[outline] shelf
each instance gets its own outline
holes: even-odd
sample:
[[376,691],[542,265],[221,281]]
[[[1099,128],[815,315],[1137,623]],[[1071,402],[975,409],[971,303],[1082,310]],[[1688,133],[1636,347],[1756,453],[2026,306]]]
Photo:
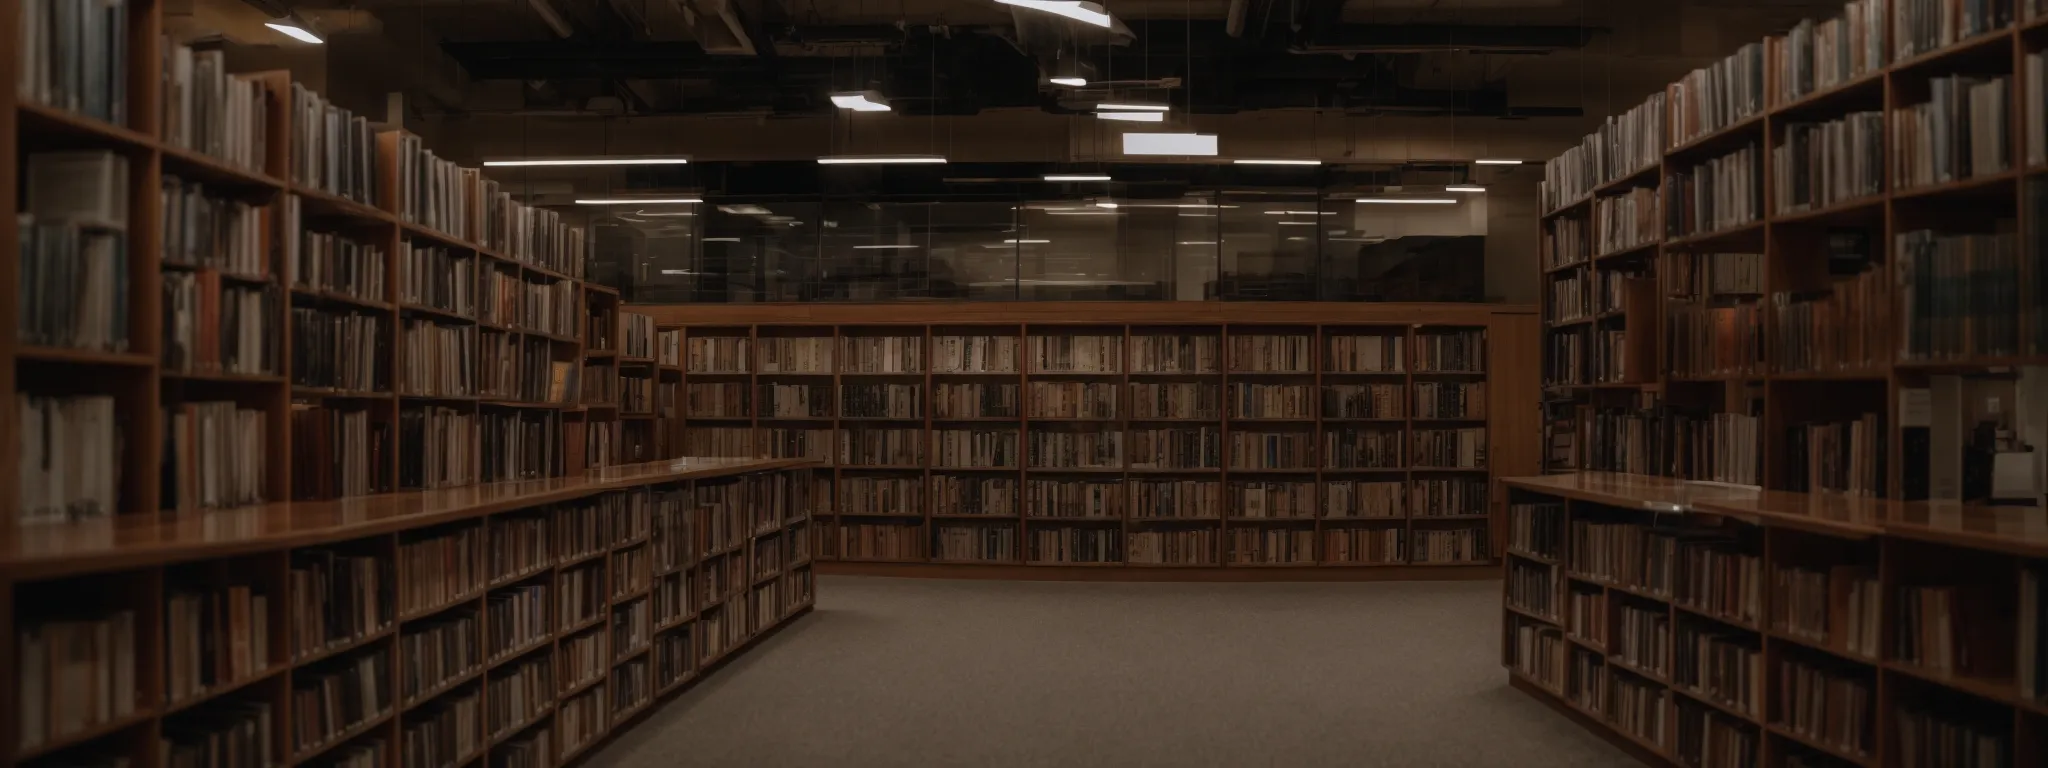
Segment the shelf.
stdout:
[[[494,670],[511,662],[519,660],[532,653],[544,648],[551,648],[555,640],[556,634],[551,632],[523,646],[518,646],[488,658],[485,665],[488,670]],[[569,634],[564,631],[563,635]]]
[[1891,63],[1886,70],[1896,79],[1908,76],[1943,74],[1927,70],[1937,70],[1978,57],[2000,59],[2010,66],[2012,54],[2011,42],[2014,29],[2009,26],[1960,40],[1941,48]]
[[1216,475],[1221,474],[1222,470],[1214,467],[1204,468],[1140,468],[1134,467],[1126,470],[1127,473],[1135,475]]
[[393,305],[382,301],[362,298],[339,292],[298,287],[291,287],[290,294],[294,300],[303,299],[328,305],[379,312],[389,312],[394,309]]
[[556,699],[548,699],[522,719],[501,729],[487,738],[488,747],[493,748],[531,727],[540,723],[553,713],[556,703]]
[[1679,162],[1700,155],[1717,154],[1716,150],[1732,149],[1746,143],[1743,139],[1760,139],[1766,110],[1761,109],[1755,114],[1738,120],[1716,130],[1685,141],[1667,149],[1664,154],[1665,166],[1684,164]]
[[190,372],[163,370],[158,373],[165,382],[177,382],[189,384],[213,383],[220,384],[267,385],[276,385],[285,383],[286,379],[283,375],[225,373]]
[[1770,217],[1769,223],[1773,225],[1834,225],[1866,223],[1877,223],[1883,216],[1886,197],[1883,193],[1839,202],[1817,209],[1777,213]]
[[1606,662],[1617,668],[1622,669],[1660,684],[1669,686],[1671,682],[1669,676],[1663,673],[1641,667],[1625,661],[1616,654],[1603,655]]
[[[1783,725],[1775,723],[1767,723],[1764,727],[1771,733],[1841,760],[1860,766],[1874,766],[1877,760],[1874,756],[1852,752],[1824,740],[1799,733]],[[1879,738],[1884,734],[1880,732],[1871,735]]]
[[383,627],[360,637],[333,644],[321,649],[293,658],[290,663],[292,667],[304,667],[311,664],[358,650],[396,634],[397,622],[389,622]]
[[556,694],[557,700],[565,700],[605,682],[607,678],[608,667],[604,669],[600,669],[598,673],[582,681],[576,682],[568,685]]
[[1540,218],[1546,220],[1558,217],[1572,213],[1588,206],[1593,198],[1593,194],[1589,193],[1566,202],[1556,208],[1542,214]]
[[934,466],[929,469],[934,472],[993,472],[1014,473],[1022,470],[1018,467],[966,467],[944,466]]
[[1250,525],[1254,524],[1267,525],[1314,523],[1319,519],[1313,516],[1291,517],[1261,517],[1227,516],[1224,521],[1233,524],[1245,524]]
[[1049,467],[1028,467],[1024,470],[1031,473],[1058,474],[1123,474],[1125,470],[1121,467],[1113,468],[1091,467],[1071,467],[1067,468]]
[[[1668,685],[1669,689],[1676,694],[1716,709],[1727,715],[1731,716],[1752,724],[1762,725],[1759,716],[1747,713],[1704,692],[1682,685],[1674,683]],[[1620,667],[1624,669],[1631,669],[1627,667]]]
[[155,366],[157,360],[148,354],[132,352],[113,352],[57,347],[24,345],[16,348],[15,355],[18,363],[45,363],[71,366],[116,367],[120,368],[147,369]]
[[1624,192],[1645,182],[1659,183],[1662,166],[1661,162],[1652,162],[1634,170],[1624,173],[1617,177],[1594,188],[1593,195],[1597,197],[1619,192]]
[[1132,516],[1125,519],[1132,523],[1161,523],[1165,524],[1186,523],[1216,525],[1223,521],[1221,517],[1169,517],[1147,516]]
[[1409,516],[1363,516],[1345,517],[1329,516],[1325,515],[1317,518],[1325,524],[1370,524],[1405,523],[1409,521]]
[[397,224],[397,218],[390,212],[356,201],[326,192],[293,184],[288,190],[291,194],[300,198],[302,214],[305,219],[335,218],[348,219],[360,223],[391,226]]
[[1506,554],[1509,556],[1522,559],[1549,566],[1556,566],[1560,565],[1559,561],[1529,552],[1511,547],[1506,549]]
[[1660,238],[1646,242],[1595,255],[1592,259],[1592,263],[1597,264],[1603,262],[1620,260],[1642,254],[1653,254],[1664,244]]
[[482,250],[478,245],[453,234],[441,231],[418,223],[405,221],[401,217],[400,226],[403,233],[407,238],[430,241],[437,245],[454,249],[474,252]]
[[1690,606],[1678,600],[1670,600],[1671,605],[1680,612],[1706,619],[1731,627],[1761,634],[1762,630],[1757,624],[1735,617],[1710,612]]
[[1668,250],[1703,250],[1719,247],[1741,247],[1761,244],[1763,233],[1767,225],[1765,220],[1759,220],[1707,232],[1697,233],[1667,240],[1663,246]]
[[399,308],[402,313],[409,313],[428,316],[467,324],[476,322],[474,317],[457,313],[453,311],[435,307],[401,302]]
[[1883,85],[1886,74],[1885,67],[1879,67],[1874,70],[1828,88],[1814,91],[1784,104],[1773,105],[1768,109],[1773,118],[1795,117],[1819,119],[1840,116],[1853,108],[1836,102],[1855,101],[1858,97],[1873,98],[1877,103],[1868,106],[1874,109],[1882,109]]
[[394,709],[388,709],[311,746],[295,751],[288,762],[294,765],[306,762],[337,746],[341,745],[384,725],[394,716]]
[[238,167],[218,158],[195,151],[167,144],[158,145],[163,162],[162,175],[175,176],[187,182],[199,182],[205,184],[209,191],[224,189],[244,193],[257,193],[267,197],[283,191],[286,185],[283,180],[271,177],[259,171]]
[[483,664],[475,668],[455,676],[434,686],[407,700],[401,706],[401,711],[410,710],[428,703],[442,695],[481,678],[487,669]]
[[487,588],[479,588],[454,598],[426,608],[399,614],[398,623],[403,624],[425,618],[429,618],[446,611],[462,607],[475,607],[475,603],[487,594]]
[[1925,202],[1950,202],[1960,199],[1966,201],[1987,197],[2016,194],[2018,190],[2017,180],[2020,176],[2019,172],[2010,170],[1994,174],[1895,190],[1890,197],[1895,204]]
[[1113,517],[1065,517],[1026,515],[1022,519],[1028,523],[1040,523],[1057,525],[1072,524],[1117,524],[1123,522],[1125,518],[1121,516]]

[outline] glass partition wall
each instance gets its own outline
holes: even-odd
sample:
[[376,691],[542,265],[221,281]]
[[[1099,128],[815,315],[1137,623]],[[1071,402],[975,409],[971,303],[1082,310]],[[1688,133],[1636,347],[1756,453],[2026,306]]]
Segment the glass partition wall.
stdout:
[[1354,202],[1358,193],[1338,195],[1303,189],[1231,191],[1164,199],[1094,198],[1051,200],[960,199],[910,202],[831,199],[720,199],[705,203],[612,207],[592,216],[593,279],[618,287],[632,303],[668,303],[1107,300],[1126,301],[1483,301],[1486,208],[1483,195],[1453,198],[1451,203],[1379,205]]

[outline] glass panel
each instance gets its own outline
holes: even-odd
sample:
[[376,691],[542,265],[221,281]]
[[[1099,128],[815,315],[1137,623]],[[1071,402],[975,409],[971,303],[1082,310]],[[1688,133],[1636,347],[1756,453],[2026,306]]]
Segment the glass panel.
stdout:
[[1485,285],[1485,249],[1487,201],[1483,194],[1433,193],[1427,198],[1455,200],[1448,204],[1383,204],[1351,202],[1363,194],[1325,201],[1325,207],[1341,215],[1322,217],[1332,225],[1322,227],[1321,299],[1333,301],[1445,301],[1474,302],[1483,300]]
[[1222,300],[1281,301],[1315,300],[1318,293],[1315,283],[1319,244],[1324,230],[1343,227],[1334,224],[1335,212],[1320,206],[1320,194],[1314,190],[1276,190],[1268,192],[1225,191],[1219,212],[1220,232],[1220,278],[1218,290],[1211,295]]

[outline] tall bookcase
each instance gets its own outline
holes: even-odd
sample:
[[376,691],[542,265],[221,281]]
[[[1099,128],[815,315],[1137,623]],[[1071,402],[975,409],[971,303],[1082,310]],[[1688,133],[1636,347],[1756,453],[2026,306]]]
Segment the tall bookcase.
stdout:
[[[1931,444],[1960,446],[1987,404],[2023,439],[2041,439],[2040,366],[2048,365],[2048,273],[2038,212],[2048,200],[2048,126],[2036,108],[2048,86],[2048,18],[2028,2],[1989,3],[1966,18],[1955,3],[1865,0],[1830,22],[1808,24],[1749,47],[1715,67],[1758,72],[1738,97],[1697,73],[1608,124],[1547,167],[1542,236],[1546,468],[1651,473],[1796,491],[1828,490],[1907,499],[1981,497],[1983,490],[1963,487],[1972,470],[1929,469]],[[1862,64],[1844,68],[1810,58],[1814,38],[1829,34]],[[1695,102],[1702,92],[1733,111],[1710,118]],[[1952,12],[1952,39],[1922,23]],[[1717,161],[1720,186],[1697,183]],[[1674,447],[1690,440],[1699,447],[1690,461]],[[1719,191],[1713,203],[1675,204]]]
[[[1526,340],[1535,323],[1526,309],[1477,305],[1282,305],[980,304],[946,309],[913,306],[723,307],[638,307],[683,331],[683,443],[688,454],[808,457],[830,462],[836,477],[836,515],[821,532],[820,555],[851,562],[994,566],[1310,568],[1351,566],[1470,565],[1493,561],[1493,475],[1534,470],[1534,367]],[[1426,446],[1441,464],[1415,461]],[[1331,351],[1371,350],[1341,360]],[[1418,412],[1418,394],[1436,409]]]
[[[119,485],[111,513],[142,513],[178,507],[327,497],[570,473],[580,462],[565,461],[562,419],[575,378],[558,376],[549,364],[581,360],[580,232],[489,192],[478,172],[436,162],[406,133],[362,123],[348,160],[330,154],[323,162],[375,172],[357,180],[358,200],[333,193],[293,168],[321,152],[303,148],[312,133],[332,129],[294,108],[305,92],[283,71],[238,74],[238,86],[257,90],[245,117],[262,128],[262,155],[245,166],[188,148],[167,136],[162,7],[156,0],[130,0],[113,6],[126,15],[124,122],[116,124],[23,97],[12,85],[0,94],[0,164],[16,182],[0,190],[0,202],[11,212],[31,208],[17,193],[32,155],[62,151],[106,151],[125,162],[125,300],[116,312],[127,321],[125,349],[104,352],[28,343],[17,312],[0,319],[0,392],[10,403],[0,421],[0,520],[23,520],[22,414],[14,396],[112,396],[119,442],[101,451]],[[241,451],[263,458],[257,492],[241,500],[163,498],[168,474],[184,475],[198,459],[225,464]],[[370,335],[377,375],[368,385],[337,385],[333,366],[306,346],[312,317]],[[168,240],[208,214],[166,208],[202,199],[208,205],[247,205],[246,268],[217,264],[225,239],[190,248]],[[187,404],[229,403],[254,429],[236,427],[236,452],[228,455],[172,434],[172,424],[199,417]],[[173,363],[178,356],[215,355],[228,343],[249,345],[241,354],[263,358],[259,368]],[[17,300],[39,292],[18,258],[0,264],[0,291]],[[545,432],[518,462],[487,462],[505,439]],[[28,4],[0,8],[0,32],[17,41]],[[12,216],[0,217],[0,238],[11,244],[33,235]],[[490,276],[504,275],[507,300],[501,307],[484,307]],[[486,370],[487,349],[510,350],[504,373]],[[221,336],[230,309],[245,323],[245,339]],[[24,63],[12,48],[0,61],[10,85]],[[262,296],[260,308],[226,306],[221,295]],[[194,187],[176,203],[162,185],[172,177]],[[202,303],[195,309],[169,305],[180,286]],[[567,312],[539,312],[544,292],[550,305],[571,302]],[[486,429],[491,419],[505,420],[507,430]]]

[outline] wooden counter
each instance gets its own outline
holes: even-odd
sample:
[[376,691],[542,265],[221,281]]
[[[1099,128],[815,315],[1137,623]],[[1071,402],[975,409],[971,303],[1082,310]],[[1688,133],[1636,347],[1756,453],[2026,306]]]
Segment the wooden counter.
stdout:
[[623,488],[811,466],[816,462],[802,459],[748,459],[686,458],[593,470],[581,477],[518,481],[320,501],[283,502],[232,509],[121,515],[71,523],[0,530],[0,580],[20,581],[238,555],[257,551],[310,546],[565,501]]

